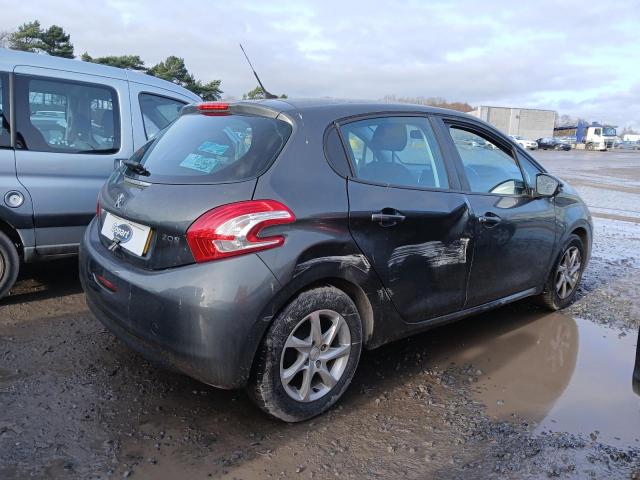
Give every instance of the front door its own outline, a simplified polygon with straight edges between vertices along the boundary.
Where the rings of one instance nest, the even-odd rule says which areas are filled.
[[[127,81],[32,67],[15,67],[16,169],[19,180],[29,192],[33,205],[37,251],[42,254],[69,253],[76,249],[86,226],[95,214],[97,193],[114,168],[118,159],[129,157],[132,153],[131,129],[127,127],[130,115]]]
[[[348,183],[350,210],[350,228],[355,241],[368,259],[398,311],[407,322],[419,322],[450,313],[462,308],[471,257],[469,247],[469,211],[464,194],[448,191],[458,188],[457,179],[449,174],[428,118],[423,116],[391,116],[365,119],[343,124],[340,129],[352,166],[353,174]]]
[[[546,278],[555,244],[556,229],[553,199],[534,197],[532,188],[535,177],[531,170],[536,168],[532,163],[521,169],[517,158],[516,149],[505,139],[483,127],[472,123],[457,122],[446,124],[452,152],[456,159],[468,192],[467,196],[472,212],[472,224],[473,262],[468,285],[466,307],[471,307],[542,286]]]

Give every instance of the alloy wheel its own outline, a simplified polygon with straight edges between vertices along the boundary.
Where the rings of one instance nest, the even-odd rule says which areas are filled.
[[[580,251],[577,247],[573,246],[568,248],[563,255],[556,271],[555,282],[556,293],[558,294],[559,298],[564,300],[566,298],[573,292],[577,284],[580,275],[581,263],[581,256]]]
[[[351,346],[351,334],[348,324],[340,314],[332,310],[318,310],[311,313],[301,320],[292,331],[285,342],[280,363],[280,379],[286,393],[296,401],[305,402],[311,402],[321,398],[331,391],[341,378],[348,363]]]

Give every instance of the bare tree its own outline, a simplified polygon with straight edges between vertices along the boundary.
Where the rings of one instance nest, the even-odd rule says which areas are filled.
[[[11,35],[12,32],[8,31],[0,31],[0,48],[8,48],[9,44],[9,39]]]

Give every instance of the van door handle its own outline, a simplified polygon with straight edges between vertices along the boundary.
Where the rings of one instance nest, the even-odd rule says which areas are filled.
[[[122,158],[118,158],[114,160],[114,170],[115,170],[119,169],[122,165],[122,162],[127,159]]]
[[[386,227],[393,226],[400,222],[404,221],[407,217],[396,210],[391,208],[385,208],[381,211],[376,213],[371,214],[371,221],[379,223],[381,226]]]
[[[501,218],[497,215],[492,212],[488,212],[484,215],[479,217],[478,220],[479,223],[484,225],[487,227],[492,227],[500,223],[501,222]]]

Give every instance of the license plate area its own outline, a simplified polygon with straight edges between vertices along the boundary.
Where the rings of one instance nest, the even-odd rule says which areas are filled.
[[[135,255],[142,257],[146,254],[148,248],[151,235],[151,228],[147,226],[127,220],[107,212],[103,224],[101,231],[102,235],[112,242],[117,242],[119,246]]]

